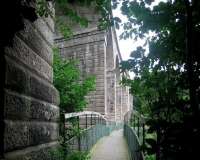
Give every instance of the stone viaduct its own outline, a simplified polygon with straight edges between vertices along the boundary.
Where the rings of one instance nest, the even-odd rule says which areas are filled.
[[[99,112],[112,121],[122,121],[124,115],[132,106],[132,97],[129,93],[128,87],[123,87],[120,83],[122,76],[121,72],[120,74],[119,64],[122,60],[122,58],[118,45],[115,29],[111,27],[107,30],[99,30],[97,26],[98,24],[99,14],[93,9],[88,10],[88,8],[80,7],[76,5],[72,7],[82,16],[88,19],[90,23],[87,28],[81,28],[75,25],[74,27],[74,36],[70,39],[66,40],[58,34],[55,37],[55,44],[59,47],[62,58],[67,59],[79,59],[80,63],[79,67],[81,71],[83,77],[86,75],[94,75],[96,78],[96,90],[88,95],[88,105],[86,110]]]
[[[33,22],[31,22],[24,17],[24,29],[15,34],[12,46],[4,48],[1,55],[1,61],[3,65],[1,69],[5,74],[1,88],[1,102],[0,123],[1,127],[0,132],[0,159],[13,160],[43,160],[50,159],[48,149],[58,145],[59,132],[58,134],[59,107],[59,94],[52,83],[53,79],[52,58],[52,48],[54,44],[54,25],[53,18],[48,18],[40,18]],[[83,74],[94,74],[96,77],[96,90],[88,96],[89,103],[87,110],[97,111],[103,114],[111,120],[115,120],[119,121],[123,119],[123,115],[130,107],[132,103],[128,92],[128,88],[123,87],[118,84],[121,78],[118,66],[122,59],[118,47],[115,30],[112,28],[106,31],[99,30],[94,26],[95,22],[87,29],[81,30],[77,29],[73,38],[67,41],[61,38],[56,37],[56,42],[59,46],[61,50],[61,55],[66,58],[72,57],[80,59],[80,68]],[[95,14],[88,13],[91,15],[95,16]]]

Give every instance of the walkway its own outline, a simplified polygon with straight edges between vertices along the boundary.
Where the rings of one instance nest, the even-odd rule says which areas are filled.
[[[123,136],[123,130],[121,129],[122,130],[113,131],[110,136],[105,137],[100,140],[97,143],[93,148],[91,152],[91,160],[129,160],[128,147],[126,142]]]

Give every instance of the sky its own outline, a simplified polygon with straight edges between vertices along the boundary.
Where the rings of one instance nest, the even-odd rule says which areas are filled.
[[[145,43],[144,40],[141,40],[139,39],[136,41],[132,39],[127,39],[125,40],[121,39],[120,41],[119,36],[123,31],[123,30],[121,27],[118,31],[116,28],[117,38],[118,36],[118,42],[120,50],[122,57],[123,60],[125,60],[129,59],[130,55],[130,53],[134,50],[139,46],[141,46]],[[127,18],[121,14],[120,7],[120,5],[117,9],[113,10],[113,16],[119,17],[122,21],[123,22],[127,21]],[[152,9],[153,7],[153,6],[157,5],[157,4],[162,1],[165,2],[168,0],[155,0],[151,6]],[[146,46],[146,50],[148,51],[148,46]]]
[[[134,41],[133,39],[129,39],[123,40],[125,39],[119,39],[120,34],[123,32],[123,29],[120,27],[119,31],[117,28],[116,30],[118,41],[119,47],[122,57],[123,60],[125,60],[129,59],[129,56],[131,52],[132,51],[136,49],[138,45],[142,44],[142,41]],[[114,17],[118,17],[123,21],[121,22],[125,22],[127,19],[126,17],[122,15],[120,9],[118,8],[115,10],[113,10],[113,15]]]

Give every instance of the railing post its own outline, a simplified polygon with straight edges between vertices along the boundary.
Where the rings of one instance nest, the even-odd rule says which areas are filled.
[[[91,119],[90,117],[91,124],[90,124],[92,127],[92,113],[91,115]]]
[[[143,122],[142,126],[143,130],[143,147],[145,143],[145,124]]]
[[[139,117],[138,118],[138,139],[140,136],[140,128]]]
[[[87,128],[87,113],[85,118],[86,120],[86,130]]]
[[[81,145],[80,142],[81,144],[80,139],[80,123],[79,125],[80,121],[79,116],[77,116],[78,126],[78,150],[81,151]]]
[[[90,121],[91,129],[92,127],[92,118],[93,118],[91,113]],[[93,135],[92,137],[92,141],[90,141],[90,146],[94,145],[93,144]],[[92,136],[93,134],[93,129],[92,131]]]

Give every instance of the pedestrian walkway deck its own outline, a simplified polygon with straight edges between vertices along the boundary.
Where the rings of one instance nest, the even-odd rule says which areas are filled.
[[[108,136],[103,138],[97,142],[93,148],[92,147],[91,154],[91,160],[129,160],[130,158],[129,159],[128,147],[125,139],[123,136],[123,131],[122,129],[120,130],[114,131]]]

